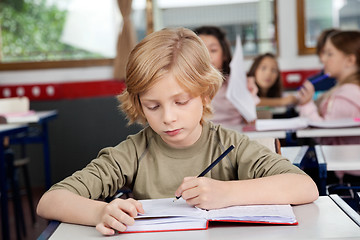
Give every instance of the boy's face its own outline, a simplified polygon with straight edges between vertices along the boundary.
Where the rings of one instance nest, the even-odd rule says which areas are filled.
[[[199,138],[202,131],[202,127],[200,123],[203,113],[203,105],[201,97],[193,97],[180,86],[172,74],[167,74],[150,88],[149,90],[141,94],[140,95],[140,100],[144,114],[151,128],[169,145],[173,147],[180,148],[189,146],[195,143]]]

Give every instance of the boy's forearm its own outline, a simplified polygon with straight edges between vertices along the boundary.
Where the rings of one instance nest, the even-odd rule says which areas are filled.
[[[101,211],[102,206],[106,204],[105,202],[98,201],[85,198],[75,194],[67,190],[61,190],[56,190],[50,191],[44,194],[40,200],[37,207],[37,211],[38,215],[42,217],[47,219],[58,220],[64,222],[80,224],[95,226],[98,222],[99,211]]]
[[[281,174],[267,177],[248,180],[234,181],[229,182],[231,195],[228,199],[231,199],[230,205],[262,204],[302,204],[312,202],[318,198],[318,191],[316,186],[312,179],[307,175],[287,173],[288,174]]]

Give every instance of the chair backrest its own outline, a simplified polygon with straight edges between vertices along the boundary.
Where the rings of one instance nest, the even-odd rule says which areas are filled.
[[[281,145],[279,139],[270,137],[266,137],[268,138],[257,138],[251,139],[265,146],[271,150],[272,151],[276,153],[281,154]]]
[[[20,113],[29,111],[30,107],[29,99],[26,97],[15,97],[13,98],[6,98],[0,99],[0,114],[3,114]]]

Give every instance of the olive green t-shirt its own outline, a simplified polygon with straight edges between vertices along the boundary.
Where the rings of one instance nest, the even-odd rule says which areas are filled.
[[[83,169],[74,173],[73,175],[54,185],[50,190],[64,188],[82,196],[93,199],[103,199],[113,195],[121,188],[125,186],[131,189],[136,199],[162,198],[173,197],[176,190],[186,176],[197,176],[230,146],[234,145],[234,149],[210,171],[204,176],[222,181],[250,179],[285,173],[291,173],[306,174],[283,157],[273,152],[266,147],[254,141],[250,141],[248,137],[235,131],[227,129],[209,122],[205,122],[200,138],[192,146],[179,149],[171,147],[164,142],[151,128],[147,127],[138,133],[130,136],[124,141],[114,147],[105,148],[100,151],[97,158],[93,160]]]

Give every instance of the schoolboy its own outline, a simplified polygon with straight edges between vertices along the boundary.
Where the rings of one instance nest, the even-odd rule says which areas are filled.
[[[126,89],[119,97],[121,109],[126,113],[130,123],[138,122],[147,126],[137,134],[130,136],[118,145],[101,150],[97,158],[82,170],[77,172],[54,186],[44,194],[39,203],[37,211],[40,216],[61,221],[96,226],[97,230],[106,235],[114,234],[115,230],[124,231],[127,225],[133,224],[135,215],[144,211],[140,203],[133,199],[116,199],[109,203],[94,200],[114,195],[116,191],[124,186],[130,187],[136,199],[158,198],[182,196],[188,204],[207,209],[220,208],[233,205],[252,204],[301,204],[314,201],[318,196],[317,187],[310,177],[285,159],[237,132],[225,129],[206,120],[211,114],[211,101],[222,83],[222,76],[211,64],[206,47],[198,36],[190,30],[182,28],[176,29],[164,29],[148,36],[138,44],[130,54],[126,72]],[[231,145],[236,148],[204,177],[198,178],[191,176],[196,176]]]

